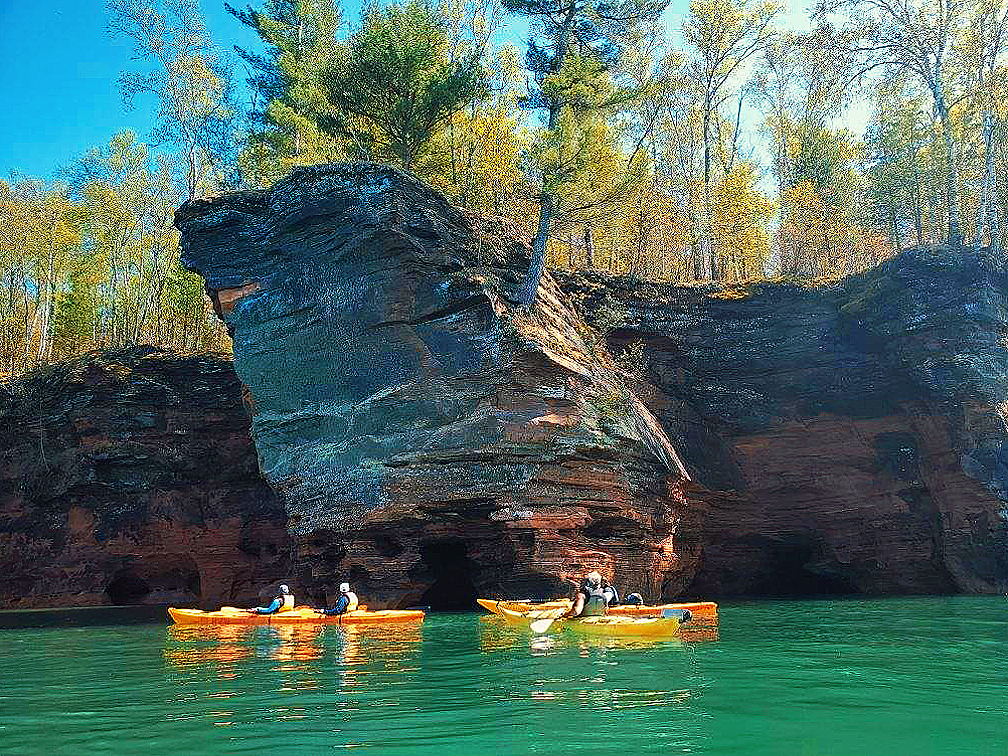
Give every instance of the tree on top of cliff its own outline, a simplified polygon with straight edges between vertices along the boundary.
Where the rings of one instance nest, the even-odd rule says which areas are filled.
[[[257,187],[270,185],[294,166],[333,162],[344,158],[343,142],[319,128],[319,116],[331,109],[322,75],[331,63],[338,49],[337,35],[342,23],[340,11],[333,0],[267,0],[264,9],[258,12],[248,5],[243,11],[225,3],[226,10],[242,23],[256,31],[266,48],[266,52],[262,54],[235,47],[245,66],[250,94],[250,106],[240,162],[246,182]]]
[[[642,51],[649,49],[648,41],[657,33],[659,19],[669,0],[502,0],[506,11],[529,18],[532,24],[526,61],[534,80],[526,105],[545,112],[545,129],[540,138],[538,170],[541,174],[538,228],[534,242],[531,263],[522,294],[527,306],[534,302],[545,266],[547,247],[553,228],[560,191],[576,182],[582,173],[596,162],[586,148],[602,138],[608,118],[649,91],[625,75],[624,64],[639,62]],[[635,148],[630,155],[631,164],[638,153]]]
[[[712,119],[726,98],[727,85],[749,58],[766,46],[775,34],[770,23],[782,7],[773,0],[694,0],[690,4],[690,17],[683,27],[684,38],[694,54],[688,68],[698,88],[704,156],[703,186],[704,196],[698,278],[716,278],[718,273],[713,243],[715,239],[712,164]]]
[[[373,6],[365,11],[360,28],[353,33],[325,75],[325,83],[336,112],[327,122],[330,129],[351,139],[350,149],[358,158],[393,162],[410,172],[439,132],[446,127],[454,113],[483,95],[485,89],[481,49],[462,56],[453,56],[448,23],[441,9],[417,0],[409,0],[405,5],[390,5],[384,9]]]
[[[962,243],[960,212],[960,178],[951,111],[957,97],[951,63],[953,48],[962,31],[967,3],[963,0],[934,3],[921,0],[819,0],[813,16],[823,23],[824,30],[832,31],[827,19],[837,15],[847,20],[843,28],[831,34],[823,33],[823,40],[830,39],[840,62],[848,69],[850,82],[858,82],[875,69],[883,69],[892,77],[909,75],[931,95],[935,114],[941,124],[945,150],[946,171],[946,207],[948,215],[948,245],[959,248]]]
[[[153,136],[158,143],[172,143],[183,150],[188,164],[186,187],[190,201],[203,193],[229,187],[229,160],[234,148],[232,93],[230,72],[217,47],[209,37],[196,0],[166,0],[160,7],[150,0],[109,0],[110,28],[133,40],[137,57],[154,66],[145,72],[126,72],[120,80],[124,100],[129,105],[138,94],[151,93],[159,99],[158,124]]]

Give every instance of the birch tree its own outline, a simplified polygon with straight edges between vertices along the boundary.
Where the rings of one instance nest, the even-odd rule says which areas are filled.
[[[861,81],[872,71],[883,68],[890,77],[910,73],[930,93],[936,114],[942,128],[946,163],[946,202],[948,217],[948,245],[954,248],[962,247],[958,163],[950,108],[956,102],[949,62],[953,46],[963,29],[967,0],[819,0],[813,17],[824,21],[838,14],[848,19],[840,34],[834,37],[835,49],[848,57],[845,64],[849,67],[851,83]]]
[[[690,69],[697,82],[701,99],[702,134],[704,157],[703,185],[704,189],[703,223],[701,231],[701,251],[697,278],[706,279],[717,277],[714,249],[714,235],[712,230],[714,185],[711,168],[711,160],[714,117],[731,93],[728,84],[750,58],[766,46],[774,34],[771,23],[782,7],[773,0],[691,0],[689,17],[683,28],[684,37],[692,56]]]
[[[128,72],[121,75],[120,84],[125,101],[131,105],[137,96],[148,92],[158,99],[158,124],[154,132],[154,142],[174,144],[183,152],[187,163],[186,184],[188,200],[228,184],[229,159],[234,147],[233,119],[234,112],[230,104],[231,90],[230,73],[222,58],[222,53],[210,38],[200,14],[197,0],[169,0],[156,4],[154,0],[109,0],[110,28],[134,41],[135,55],[149,70]]]
[[[998,72],[998,64],[1005,47],[1005,27],[1008,20],[1008,4],[1003,0],[977,0],[971,11],[968,28],[961,48],[965,63],[976,71],[976,97],[983,115],[984,173],[974,246],[974,250],[978,252],[982,244],[986,224],[992,251],[1000,251],[1000,239],[997,215],[997,187],[994,137],[996,126],[996,113]]]

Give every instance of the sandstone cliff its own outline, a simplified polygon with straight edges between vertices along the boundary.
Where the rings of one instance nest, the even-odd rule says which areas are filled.
[[[291,546],[283,506],[259,475],[237,379],[229,360],[208,357],[180,358],[141,348],[81,357],[39,371],[12,385],[0,387],[0,603],[6,608],[145,603],[174,603],[209,606],[255,602],[263,585],[289,575]]]
[[[262,587],[285,578],[303,599],[331,599],[335,584],[349,578],[372,605],[430,604],[471,608],[474,595],[531,596],[565,591],[568,580],[593,567],[651,598],[841,593],[999,592],[1008,590],[1008,305],[1008,275],[983,257],[906,254],[853,279],[807,287],[780,282],[741,287],[679,287],[585,273],[554,273],[543,281],[536,307],[527,312],[515,304],[528,253],[504,224],[466,217],[430,190],[398,172],[369,165],[298,170],[270,192],[248,192],[187,205],[177,214],[187,263],[204,275],[214,304],[235,338],[235,364],[216,358],[178,358],[143,349],[92,355],[41,370],[0,392],[0,602],[16,607],[145,602],[210,606],[257,601]]]
[[[537,595],[568,591],[564,582],[594,567],[653,596],[680,591],[696,570],[695,549],[678,546],[687,475],[659,422],[636,395],[550,278],[545,278],[537,304],[529,313],[516,303],[528,252],[503,226],[466,217],[433,191],[396,170],[375,166],[301,168],[267,192],[246,192],[184,206],[176,216],[185,264],[205,277],[209,292],[233,336],[236,371],[247,389],[262,473],[285,499],[297,548],[301,584],[330,592],[343,579],[351,579],[373,603],[472,607],[476,594]]]
[[[699,595],[759,595],[818,593],[1004,592],[1008,586],[1008,404],[1008,274],[985,257],[916,252],[903,254],[859,276],[814,288],[774,282],[744,287],[679,287],[586,274],[556,274],[557,279],[592,320],[604,322],[612,352],[633,354],[641,377],[638,389],[683,454],[693,479],[687,527],[702,533],[698,573],[688,590]]]
[[[267,192],[246,192],[186,205],[177,214],[186,264],[199,273],[234,338],[236,370],[245,387],[262,471],[287,505],[302,587],[321,593],[349,577],[376,603],[470,606],[474,594],[533,595],[565,590],[565,581],[593,567],[654,599],[682,594],[710,596],[794,593],[999,591],[1007,585],[1004,438],[1006,276],[987,262],[905,256],[853,280],[812,288],[770,283],[746,289],[662,286],[583,275],[546,276],[530,313],[515,304],[528,252],[504,224],[466,217],[426,187],[395,171],[374,166],[332,166],[298,170]],[[641,355],[618,366],[603,347],[597,331],[607,331],[609,351]]]

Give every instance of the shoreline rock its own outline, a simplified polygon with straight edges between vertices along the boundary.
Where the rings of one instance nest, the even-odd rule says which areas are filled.
[[[518,598],[563,594],[589,568],[650,599],[1008,592],[1008,273],[982,255],[909,252],[855,277],[814,286],[786,283],[678,286],[584,272],[553,271],[545,277],[532,311],[517,304],[529,253],[504,222],[467,217],[426,186],[395,170],[374,166],[325,166],[298,170],[268,192],[245,192],[186,205],[177,212],[185,261],[206,278],[208,294],[234,337],[235,359],[178,357],[143,348],[93,354],[48,367],[0,389],[0,563],[5,572],[2,599],[11,608],[170,602],[208,607],[259,602],[262,589],[284,579],[303,603],[332,601],[337,583],[350,580],[369,606],[471,608],[476,594]]]
[[[93,353],[39,369],[0,391],[0,542],[0,601],[7,608],[177,603],[207,607],[258,602],[262,586],[291,574],[291,543],[281,502],[260,477],[240,396],[240,385],[228,360],[217,357],[177,357],[145,346],[109,352]]]

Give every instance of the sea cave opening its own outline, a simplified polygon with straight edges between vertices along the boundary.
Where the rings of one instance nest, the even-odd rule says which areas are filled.
[[[427,576],[434,579],[432,583],[422,596],[420,603],[429,606],[435,610],[472,610],[476,605],[477,591],[471,577],[475,565],[468,556],[466,545],[462,539],[443,539],[420,544],[420,554]]]
[[[822,547],[819,543],[800,541],[784,541],[770,544],[765,553],[766,567],[763,573],[766,577],[754,586],[750,592],[753,595],[781,598],[854,595],[861,593],[851,580],[837,570],[832,572],[822,566]]]
[[[151,593],[151,587],[132,570],[124,568],[116,572],[111,581],[105,589],[113,605],[125,605],[140,604],[147,595]]]

